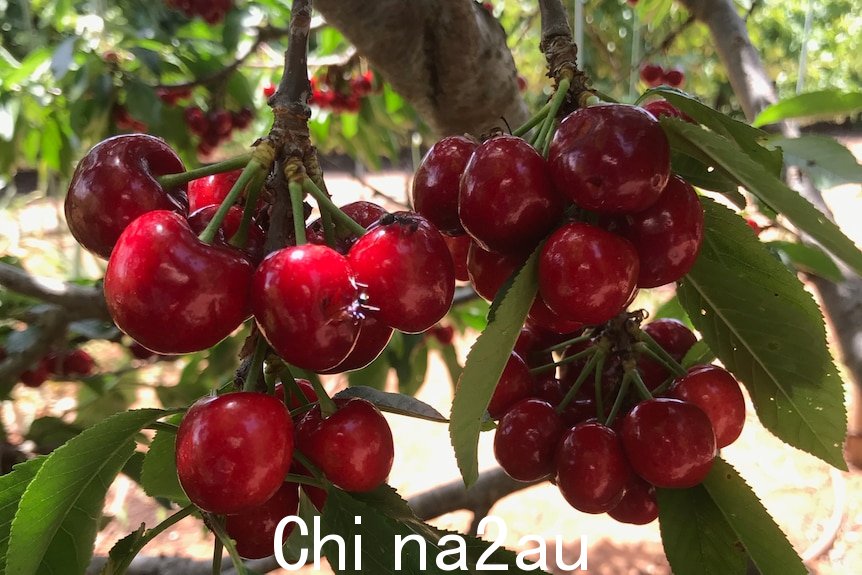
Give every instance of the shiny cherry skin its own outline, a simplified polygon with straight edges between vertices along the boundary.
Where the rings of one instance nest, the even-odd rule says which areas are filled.
[[[528,313],[528,319],[534,324],[558,334],[571,333],[579,330],[584,327],[583,323],[562,318],[550,309],[538,293]]]
[[[448,312],[453,300],[455,283],[454,265],[443,237],[429,221],[420,215],[408,212],[396,212],[380,219],[350,250],[348,258],[367,297],[366,303],[370,308],[377,309],[376,317],[391,327],[407,333],[419,333],[433,326]]]
[[[619,522],[628,524],[641,525],[648,524],[658,518],[659,511],[655,494],[655,487],[633,473],[630,477],[623,498],[615,507],[608,511],[608,515]]]
[[[620,434],[626,455],[634,471],[644,479],[657,487],[676,488],[692,487],[702,482],[709,472],[716,454],[716,441],[714,432],[708,416],[698,407],[690,403],[670,398],[657,398],[639,403],[623,418]]]
[[[468,250],[467,267],[469,278],[475,290],[480,296],[488,301],[493,301],[499,289],[513,273],[523,265],[529,255],[518,252],[506,254],[487,251],[474,241],[472,241]]]
[[[124,229],[139,216],[154,210],[168,210],[183,214],[187,213],[187,203],[184,186],[174,190],[164,190],[156,180],[156,176],[184,172],[184,165],[175,152],[161,139],[144,134],[127,134],[106,139],[93,147],[79,163],[73,175],[65,201],[65,214],[71,233],[84,248],[106,260]]]
[[[623,104],[602,104],[576,110],[563,120],[554,136],[549,150],[548,161],[551,177],[557,189],[582,208],[606,214],[624,214],[638,212],[647,208],[657,201],[668,180],[670,173],[670,155],[668,141],[661,127],[653,116],[641,108]]]
[[[178,477],[185,493],[194,504],[208,512],[222,514],[238,513],[261,505],[268,501],[282,485],[293,455],[294,439],[293,425],[288,411],[282,402],[270,395],[251,392],[238,392],[204,397],[191,406],[179,426],[176,439],[176,464]]]
[[[512,406],[499,422],[494,439],[494,454],[499,464],[508,475],[514,479],[527,482],[540,480],[554,472],[554,460],[558,441],[565,430],[563,421],[550,403],[537,399],[525,399]]]
[[[249,317],[249,297],[253,269],[250,261],[235,249],[202,243],[182,216],[170,211],[154,211],[143,215],[129,225],[119,239],[110,258],[105,276],[104,291],[109,312],[119,328],[148,349],[161,354],[181,354],[207,349],[225,338]]]
[[[469,281],[470,279],[467,265],[469,248],[472,242],[470,236],[466,234],[454,236],[445,235],[443,236],[449,250],[453,262],[455,273],[455,279],[459,281]]]
[[[674,174],[656,203],[641,212],[628,216],[621,234],[630,240],[635,247],[640,263],[637,287],[648,288],[656,287],[679,280],[692,268],[698,256],[703,239],[704,227],[703,210],[695,190],[686,182]]]
[[[316,465],[333,484],[346,491],[365,492],[373,490],[385,481],[392,467],[394,456],[393,438],[387,421],[374,405],[364,400],[355,398],[344,401],[335,400],[339,409],[327,418],[322,418],[319,406],[313,408],[296,424],[297,448]]]
[[[242,208],[238,206],[231,206],[219,229],[216,234],[214,243],[239,250],[247,255],[252,262],[260,262],[264,254],[266,234],[259,224],[253,220],[249,227],[245,245],[242,249],[236,247],[229,243],[240,227],[243,214]],[[189,224],[194,232],[199,235],[210,222],[220,207],[216,205],[207,205],[191,213],[188,217]]]
[[[220,173],[193,180],[188,185],[188,195],[189,211],[193,212],[206,206],[214,205],[219,206],[223,201],[241,174],[241,170],[235,170],[233,171]]]
[[[487,140],[476,149],[465,169],[461,182],[459,201],[459,214],[462,225],[469,235],[486,250],[504,253],[531,249],[547,234],[560,218],[564,205],[563,199],[551,185],[544,158],[523,139],[508,135],[500,135]]]
[[[672,318],[661,318],[644,325],[642,329],[678,362],[681,362],[691,347],[696,343],[697,339],[694,333],[680,321]],[[665,367],[643,353],[638,359],[638,368],[643,381],[649,389],[653,390],[662,384],[671,374]]]
[[[332,369],[320,372],[325,374],[342,373],[360,369],[367,366],[381,354],[388,344],[393,334],[393,329],[384,323],[371,312],[365,312],[365,317],[362,322],[358,338],[354,347],[345,359]]]
[[[572,507],[586,513],[603,513],[615,507],[621,500],[631,472],[628,465],[619,439],[615,431],[597,422],[584,422],[573,427],[564,434],[559,444],[556,456],[556,484],[564,498]]]
[[[596,407],[593,399],[579,397],[575,397],[566,406],[561,415],[566,429],[596,417]],[[547,402],[556,407],[564,398],[567,391],[557,379],[546,374],[542,374],[536,378],[533,396]]]
[[[507,361],[488,406],[487,410],[492,419],[501,419],[510,407],[521,400],[530,396],[535,386],[535,381],[526,364],[520,356],[513,352]]]
[[[415,173],[412,186],[413,204],[416,212],[425,217],[439,229],[442,234],[457,235],[465,233],[457,212],[461,177],[470,158],[477,146],[476,142],[463,136],[448,136],[440,140],[429,149]]]
[[[668,395],[695,405],[704,411],[708,417],[715,432],[717,448],[722,448],[734,442],[740,436],[745,420],[745,401],[738,382],[731,374],[722,368],[714,365],[695,367],[685,376],[677,380]]]
[[[330,370],[344,360],[353,348],[360,333],[361,318],[357,310],[360,295],[353,270],[345,257],[325,246],[308,244],[284,248],[272,253],[264,259],[253,275],[251,305],[257,324],[276,353],[288,362],[301,368],[315,371]]]
[[[591,324],[600,324],[606,322],[624,309],[636,287],[639,265],[636,251],[630,242],[621,237],[586,223],[573,222],[561,226],[548,239],[542,249],[539,262],[539,291],[544,301],[553,312],[565,319]]]
[[[371,202],[363,201],[358,201],[341,206],[340,209],[363,227],[368,228],[388,213],[384,208]],[[347,255],[350,249],[359,238],[352,232],[336,225],[335,232],[335,249],[343,255]],[[319,218],[309,224],[306,229],[307,241],[315,244],[326,245],[323,221]]]
[[[551,352],[543,352],[541,351],[554,343],[545,344],[546,339],[541,329],[530,323],[525,323],[521,330],[514,346],[514,350],[525,362],[530,367],[548,364],[553,362],[553,357]]]
[[[230,537],[235,540],[237,551],[241,557],[248,559],[258,559],[270,556],[274,553],[274,537],[278,523],[285,517],[292,515],[297,515],[299,506],[299,487],[296,483],[285,482],[268,501],[259,506],[226,517],[225,530]],[[295,523],[289,523],[284,530],[282,544],[288,537],[295,527]]]
[[[285,392],[285,385],[279,382],[274,388],[275,397],[284,402],[289,410],[294,410],[308,403],[313,403],[318,401],[318,396],[312,384],[306,379],[298,378],[294,380],[304,396],[303,400],[296,396],[292,386],[287,387],[288,393],[288,397],[286,401],[284,396]]]
[[[661,84],[663,76],[663,69],[660,65],[648,63],[642,66],[639,72],[641,80],[649,86],[653,87]]]

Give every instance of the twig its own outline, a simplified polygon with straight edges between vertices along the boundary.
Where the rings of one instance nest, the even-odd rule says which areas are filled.
[[[0,363],[0,393],[5,394],[17,381],[20,375],[35,364],[50,351],[53,344],[64,336],[69,319],[65,309],[56,305],[45,304],[30,309],[28,313],[33,319],[28,322],[31,329],[38,329],[38,335],[26,349],[16,352],[8,351],[8,357]]]
[[[652,47],[643,54],[638,63],[638,68],[651,57],[658,53],[667,51],[681,34],[691,26],[696,21],[696,17],[694,14],[690,14],[688,18],[677,28],[668,33],[660,42]]]
[[[61,281],[56,279],[34,276],[22,269],[5,263],[0,263],[0,284],[10,290],[25,295],[30,296],[61,307],[66,311],[66,319],[71,320],[88,318],[101,319],[111,319],[101,289],[81,286]]]

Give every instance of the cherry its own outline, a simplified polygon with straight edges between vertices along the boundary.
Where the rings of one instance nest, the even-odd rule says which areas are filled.
[[[571,427],[590,419],[594,419],[597,413],[595,402],[589,398],[576,397],[567,404],[561,415],[566,428]],[[532,394],[537,398],[547,402],[556,407],[565,398],[566,390],[559,380],[548,374],[536,377],[536,384]]]
[[[468,250],[467,267],[469,278],[475,290],[480,296],[488,301],[493,301],[499,289],[513,273],[523,265],[528,256],[521,253],[514,253],[506,254],[487,251],[474,241],[472,241]]]
[[[21,383],[28,387],[37,388],[41,386],[51,375],[48,367],[45,363],[40,361],[37,366],[21,373],[19,377]]]
[[[715,365],[695,367],[685,376],[676,381],[668,396],[696,405],[706,413],[715,432],[717,448],[722,448],[734,442],[740,436],[745,420],[745,402],[738,382],[729,372]]]
[[[716,452],[716,438],[708,416],[698,407],[690,403],[670,398],[656,398],[639,403],[623,418],[620,434],[628,459],[635,471],[644,479],[657,487],[678,488],[692,487],[702,482],[711,469]]]
[[[636,249],[640,263],[638,279],[638,287],[652,288],[676,281],[686,274],[695,263],[703,240],[703,210],[696,192],[687,182],[673,175],[656,203],[641,212],[627,216],[626,224],[620,234],[632,242]]]
[[[553,138],[548,155],[550,173],[555,186],[579,206],[585,209],[607,214],[624,214],[642,211],[657,201],[668,180],[670,173],[670,153],[668,141],[661,127],[653,116],[640,107],[618,104],[602,104],[579,109],[568,115],[561,123]]]
[[[120,237],[109,261],[105,277],[104,290],[109,312],[119,328],[148,349],[163,354],[178,354],[199,351],[213,346],[235,330],[249,315],[248,300],[253,269],[248,259],[235,250],[201,242],[184,219],[176,213],[160,210],[144,214],[129,225]]]
[[[133,357],[140,360],[148,360],[159,355],[145,347],[138,342],[132,341],[128,348]]]
[[[276,87],[272,82],[268,82],[264,87],[263,89],[263,93],[266,98],[268,98],[272,96],[275,92],[276,91]]]
[[[76,349],[64,354],[50,353],[42,361],[50,373],[54,375],[79,377],[90,375],[94,370],[95,366],[95,362],[91,355],[86,351],[82,349]]]
[[[464,233],[458,212],[460,183],[461,177],[470,158],[477,146],[476,142],[463,136],[449,136],[440,140],[429,149],[415,173],[412,189],[414,207],[416,212],[427,218],[432,223],[444,234],[455,235]]]
[[[619,522],[638,525],[644,525],[650,523],[658,518],[659,511],[655,495],[655,487],[642,479],[635,474],[631,474],[623,498],[615,507],[608,511],[608,515]]]
[[[649,323],[643,326],[643,330],[649,335],[678,362],[681,362],[691,347],[696,343],[697,339],[693,332],[680,321],[672,318],[662,318]],[[672,374],[662,365],[644,354],[638,358],[638,368],[642,378],[647,387],[652,391],[662,384]]]
[[[671,103],[662,99],[658,99],[645,104],[642,107],[647,111],[657,118],[666,117],[678,118],[694,124],[696,123],[691,117],[681,111]]]
[[[241,174],[241,170],[234,170],[234,171],[219,173],[194,180],[188,183],[188,193],[189,211],[193,212],[205,206],[212,205],[219,206],[223,201]]]
[[[535,386],[535,382],[525,362],[520,356],[513,352],[510,356],[499,379],[487,409],[492,419],[499,419],[504,416],[508,409],[517,402],[530,396]]]
[[[623,310],[635,289],[639,266],[636,250],[627,240],[597,227],[583,223],[568,223],[557,229],[548,239],[542,249],[539,264],[539,292],[549,308],[563,318],[588,324],[602,324]]]
[[[619,438],[614,430],[596,422],[584,422],[573,427],[564,434],[559,444],[556,456],[556,483],[566,501],[576,509],[588,513],[603,513],[615,507],[623,497],[630,472]]]
[[[509,409],[499,422],[494,439],[494,453],[498,462],[507,474],[514,479],[527,482],[540,480],[550,475],[554,470],[554,460],[557,444],[564,431],[563,421],[550,403],[537,399],[526,399],[519,402]]]
[[[186,124],[190,131],[195,135],[202,136],[207,130],[208,125],[205,113],[203,111],[199,106],[191,106],[186,108],[183,113]]]
[[[227,533],[236,543],[236,549],[240,556],[249,559],[258,559],[270,556],[274,553],[274,538],[277,526],[282,518],[292,515],[297,515],[299,506],[299,487],[296,483],[285,482],[268,501],[259,506],[226,517],[225,528]],[[282,545],[295,527],[295,523],[288,523],[283,533]]]
[[[348,258],[355,271],[358,282],[365,286],[368,307],[379,309],[376,315],[382,321],[394,328],[407,333],[419,333],[433,326],[448,312],[453,300],[455,280],[453,263],[445,242],[434,226],[423,217],[409,212],[396,212],[380,219],[350,250]]]
[[[546,343],[547,338],[540,328],[530,323],[526,323],[521,329],[518,338],[515,343],[514,350],[525,362],[530,367],[548,364],[553,362],[553,357],[550,351],[542,353],[541,350],[555,344],[553,343]]]
[[[470,279],[467,265],[469,248],[472,242],[470,236],[466,234],[455,236],[451,236],[445,235],[443,236],[448,248],[453,262],[455,273],[455,279],[459,281],[469,281]]]
[[[364,492],[373,490],[385,481],[392,467],[394,455],[393,438],[387,421],[374,405],[362,399],[353,398],[345,401],[337,400],[338,410],[327,418],[322,417],[319,406],[314,407],[300,419],[296,426],[297,448],[322,471],[327,478],[338,487],[347,491]]]
[[[360,331],[360,316],[357,311],[359,294],[353,270],[345,257],[325,246],[308,244],[284,248],[268,255],[253,274],[251,305],[258,325],[273,349],[286,361],[301,368],[316,371],[331,369],[344,360],[353,348]]]
[[[365,312],[365,317],[362,323],[358,338],[354,347],[345,359],[332,369],[320,371],[321,374],[342,373],[360,369],[368,365],[380,355],[389,343],[393,333],[393,329],[384,323],[372,313]]]
[[[536,325],[558,334],[571,333],[577,331],[584,327],[583,323],[562,318],[550,309],[538,293],[528,313],[528,319]]]
[[[238,513],[264,504],[279,490],[290,467],[294,447],[293,426],[289,414],[283,403],[273,396],[250,392],[238,392],[204,397],[191,406],[180,424],[176,439],[176,463],[178,476],[184,491],[191,501],[200,508],[211,513],[228,514]]]
[[[475,241],[486,250],[504,252],[529,250],[551,230],[562,214],[563,199],[551,185],[544,158],[523,139],[508,134],[490,138],[476,148],[465,169],[461,181],[459,200],[459,213],[462,225]]]
[[[366,228],[377,222],[380,218],[388,213],[384,208],[371,202],[358,201],[341,206],[340,209],[362,226]],[[346,255],[359,238],[352,232],[336,226],[335,231],[336,242],[334,247],[341,255]],[[323,221],[319,217],[306,227],[307,242],[326,246]]]
[[[164,190],[155,177],[185,171],[183,164],[175,152],[161,139],[143,134],[114,136],[101,142],[91,149],[79,163],[73,175],[65,201],[65,216],[71,232],[81,246],[93,253],[107,259],[123,230],[140,215],[155,210],[169,210],[185,214],[187,204],[184,187],[168,191]]]
[[[759,236],[763,229],[754,219],[746,218],[746,223],[752,230],[756,236]]]
[[[653,87],[661,84],[664,71],[660,65],[648,63],[642,66],[639,73],[641,80],[649,86]]]
[[[454,328],[451,326],[442,326],[438,325],[431,329],[430,333],[440,345],[449,346],[453,344],[455,332]]]
[[[685,74],[681,69],[675,68],[674,69],[663,71],[663,81],[668,85],[676,88],[680,87],[684,84],[685,80]]]
[[[284,402],[290,411],[297,409],[308,403],[314,403],[318,401],[318,397],[313,385],[307,379],[297,378],[295,381],[306,400],[302,400],[296,396],[292,386],[287,386],[288,392],[288,397],[285,402],[285,387],[282,383],[278,383],[275,387],[274,391],[275,397]]]

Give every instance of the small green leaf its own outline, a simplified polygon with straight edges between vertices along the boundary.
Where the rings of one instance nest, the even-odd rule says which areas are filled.
[[[463,367],[460,363],[454,345],[440,345],[440,353],[443,359],[450,377],[454,389],[463,372]]]
[[[162,497],[175,502],[183,506],[188,505],[189,501],[179,482],[175,461],[175,452],[176,434],[159,430],[150,445],[145,457],[141,477],[141,484],[147,494],[152,497]],[[173,423],[178,423],[182,419],[178,414],[166,420]]]
[[[335,395],[336,398],[361,398],[374,404],[381,410],[396,414],[437,422],[445,423],[449,421],[434,408],[412,396],[398,393],[390,393],[369,387],[357,386],[345,389]]]
[[[516,275],[511,287],[502,297],[494,317],[472,347],[469,353],[455,392],[450,419],[450,437],[464,482],[468,487],[478,479],[478,442],[485,412],[537,292],[537,273],[539,248],[537,249]]]
[[[753,122],[753,126],[762,126],[778,122],[784,119],[793,118],[807,118],[830,117],[854,114],[862,109],[862,92],[843,92],[836,90],[823,90],[801,94],[785,99],[769,106],[760,112]]]
[[[409,395],[415,395],[425,380],[425,375],[427,371],[427,362],[428,348],[423,334],[413,334],[395,333],[386,353],[389,362],[396,372],[400,392]]]
[[[712,352],[705,340],[698,340],[686,353],[681,362],[682,366],[687,369],[697,365],[704,365],[712,363],[716,359],[716,355]]]
[[[652,315],[651,320],[655,320],[665,318],[677,319],[691,329],[695,329],[685,310],[682,306],[678,297],[675,295],[660,305]]]
[[[717,192],[725,196],[739,208],[743,210],[746,206],[746,198],[740,193],[738,184],[720,171],[714,169],[710,169],[700,161],[685,154],[674,150],[672,154],[672,171],[693,186],[702,189]]]
[[[104,501],[108,488],[134,450],[134,437],[142,427],[164,416],[166,412],[156,409],[141,409],[118,414],[86,430],[50,455],[42,465],[22,496],[12,527],[7,556],[6,571],[7,575],[34,575],[38,573],[83,573],[89,563]]]
[[[383,390],[386,384],[390,368],[388,354],[384,352],[369,364],[361,369],[349,372],[347,375],[349,387],[355,387],[362,386],[376,389]]]
[[[783,149],[785,163],[799,167],[813,177],[823,179],[832,185],[862,182],[862,167],[850,150],[831,137],[812,135],[807,135],[796,138],[773,137],[769,141],[769,145]]]
[[[81,433],[83,429],[79,426],[67,423],[61,419],[49,416],[45,416],[34,420],[27,433],[26,439],[33,441],[37,447],[37,451],[41,453],[50,453]]]
[[[11,527],[20,501],[27,487],[35,476],[48,457],[43,456],[15,465],[10,473],[0,476],[0,573],[6,573],[4,569],[8,547]]]
[[[121,568],[129,559],[129,555],[136,551],[137,546],[143,538],[146,527],[142,522],[139,528],[116,542],[109,552],[108,556],[108,560],[101,571],[100,575],[123,575],[125,570]]]
[[[837,283],[843,281],[843,276],[837,264],[822,250],[816,246],[793,242],[775,240],[777,241],[766,242],[767,246],[775,250],[795,268],[803,272],[816,275]]]

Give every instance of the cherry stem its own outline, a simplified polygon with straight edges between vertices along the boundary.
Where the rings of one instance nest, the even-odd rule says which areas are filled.
[[[325,485],[325,481],[323,475],[311,461],[303,454],[294,448],[293,456],[309,473],[323,485]]]
[[[599,350],[592,348],[593,354],[590,358],[573,384],[556,408],[558,414],[563,412],[576,395],[586,379],[593,370],[597,363],[600,355],[604,356],[604,353],[595,353]]]
[[[184,518],[192,514],[197,508],[193,505],[188,505],[167,518],[152,528],[145,530],[141,538],[135,544],[127,555],[117,567],[115,573],[125,573],[135,556],[151,541],[157,536]]]
[[[283,373],[281,378],[284,390],[284,399],[285,405],[289,405],[291,397],[295,397],[300,406],[304,406],[311,403],[305,395],[293,375],[287,370],[286,374]],[[289,390],[290,395],[287,394]]]
[[[263,336],[259,334],[255,347],[248,373],[243,384],[243,391],[250,392],[257,391],[257,385],[259,377],[262,372],[264,362],[269,349],[269,345]]]
[[[213,547],[212,572],[213,575],[219,575],[222,570],[222,564],[223,546],[220,539],[215,538]]]
[[[314,198],[321,210],[328,210],[335,220],[346,227],[352,232],[359,236],[365,235],[366,229],[335,205],[329,197],[322,191],[318,187],[311,179],[307,178],[302,181],[303,190]]]
[[[224,529],[219,517],[210,514],[210,521],[207,522],[210,528],[224,547],[228,552],[236,572],[241,575],[248,575],[245,565],[237,551],[233,541]]]
[[[156,179],[163,189],[167,190],[175,188],[188,183],[193,180],[216,174],[235,170],[243,168],[248,164],[252,157],[252,153],[250,152],[245,154],[216,163],[210,164],[191,170],[174,174],[167,174],[159,176]]]
[[[629,371],[626,371],[624,375],[616,397],[609,414],[605,421],[605,426],[610,426],[611,423],[615,418],[619,412],[623,401],[628,392],[630,384],[633,378],[632,373],[637,374],[636,370]]]
[[[303,245],[307,243],[305,227],[305,219],[303,205],[303,188],[301,183],[297,181],[290,181],[288,185],[291,201],[295,239],[297,246]]]
[[[560,79],[556,90],[550,102],[550,109],[539,132],[536,142],[536,148],[541,153],[543,157],[547,157],[549,147],[555,131],[555,127],[557,120],[557,115],[568,92],[571,82],[570,76],[565,76]]]
[[[337,409],[335,404],[326,391],[319,379],[315,378],[311,378],[311,383],[318,397],[318,400],[320,407],[322,418],[326,418],[333,414]]]
[[[331,213],[327,210],[321,210],[321,219],[323,226],[325,243],[334,249],[336,244],[335,223]]]
[[[244,247],[248,239],[249,230],[252,222],[258,199],[267,175],[265,172],[259,172],[249,185],[240,225],[237,231],[230,240],[230,244],[240,248]]]
[[[633,368],[626,373],[631,373],[630,379],[634,383],[639,395],[645,400],[653,399],[654,395],[645,384],[642,377],[637,369],[638,368]]]
[[[678,376],[686,376],[687,370],[681,365],[645,331],[641,330],[637,336],[644,345],[641,349],[666,368],[672,373]]]
[[[675,379],[673,375],[669,376],[664,382],[653,390],[652,394],[654,397],[663,395],[665,391],[669,389]]]
[[[259,173],[265,171],[269,171],[269,166],[264,165],[252,158],[248,161],[246,166],[237,180],[232,187],[209,223],[199,236],[200,241],[208,244],[212,243],[218,230],[231,207],[235,204],[245,187],[256,178]]]
[[[549,370],[558,366],[570,363],[587,356],[594,354],[597,350],[597,346],[593,346],[571,356],[565,357],[559,361],[538,366],[530,369],[530,373],[540,373]]]
[[[323,483],[323,482],[311,477],[296,474],[288,473],[285,477],[285,481],[304,485],[308,485],[323,489],[327,488]]]
[[[547,115],[550,108],[550,100],[533,116],[522,125],[515,129],[512,133],[512,135],[520,137],[528,132],[537,125],[543,122]]]
[[[536,353],[546,353],[555,351],[561,349],[589,340],[592,336],[592,334],[585,334],[580,336],[567,340],[549,347],[541,350]]]
[[[595,403],[597,414],[597,418],[601,420],[604,410],[604,402],[602,384],[603,373],[606,356],[606,354],[602,354],[598,359],[595,372],[594,385]]]

